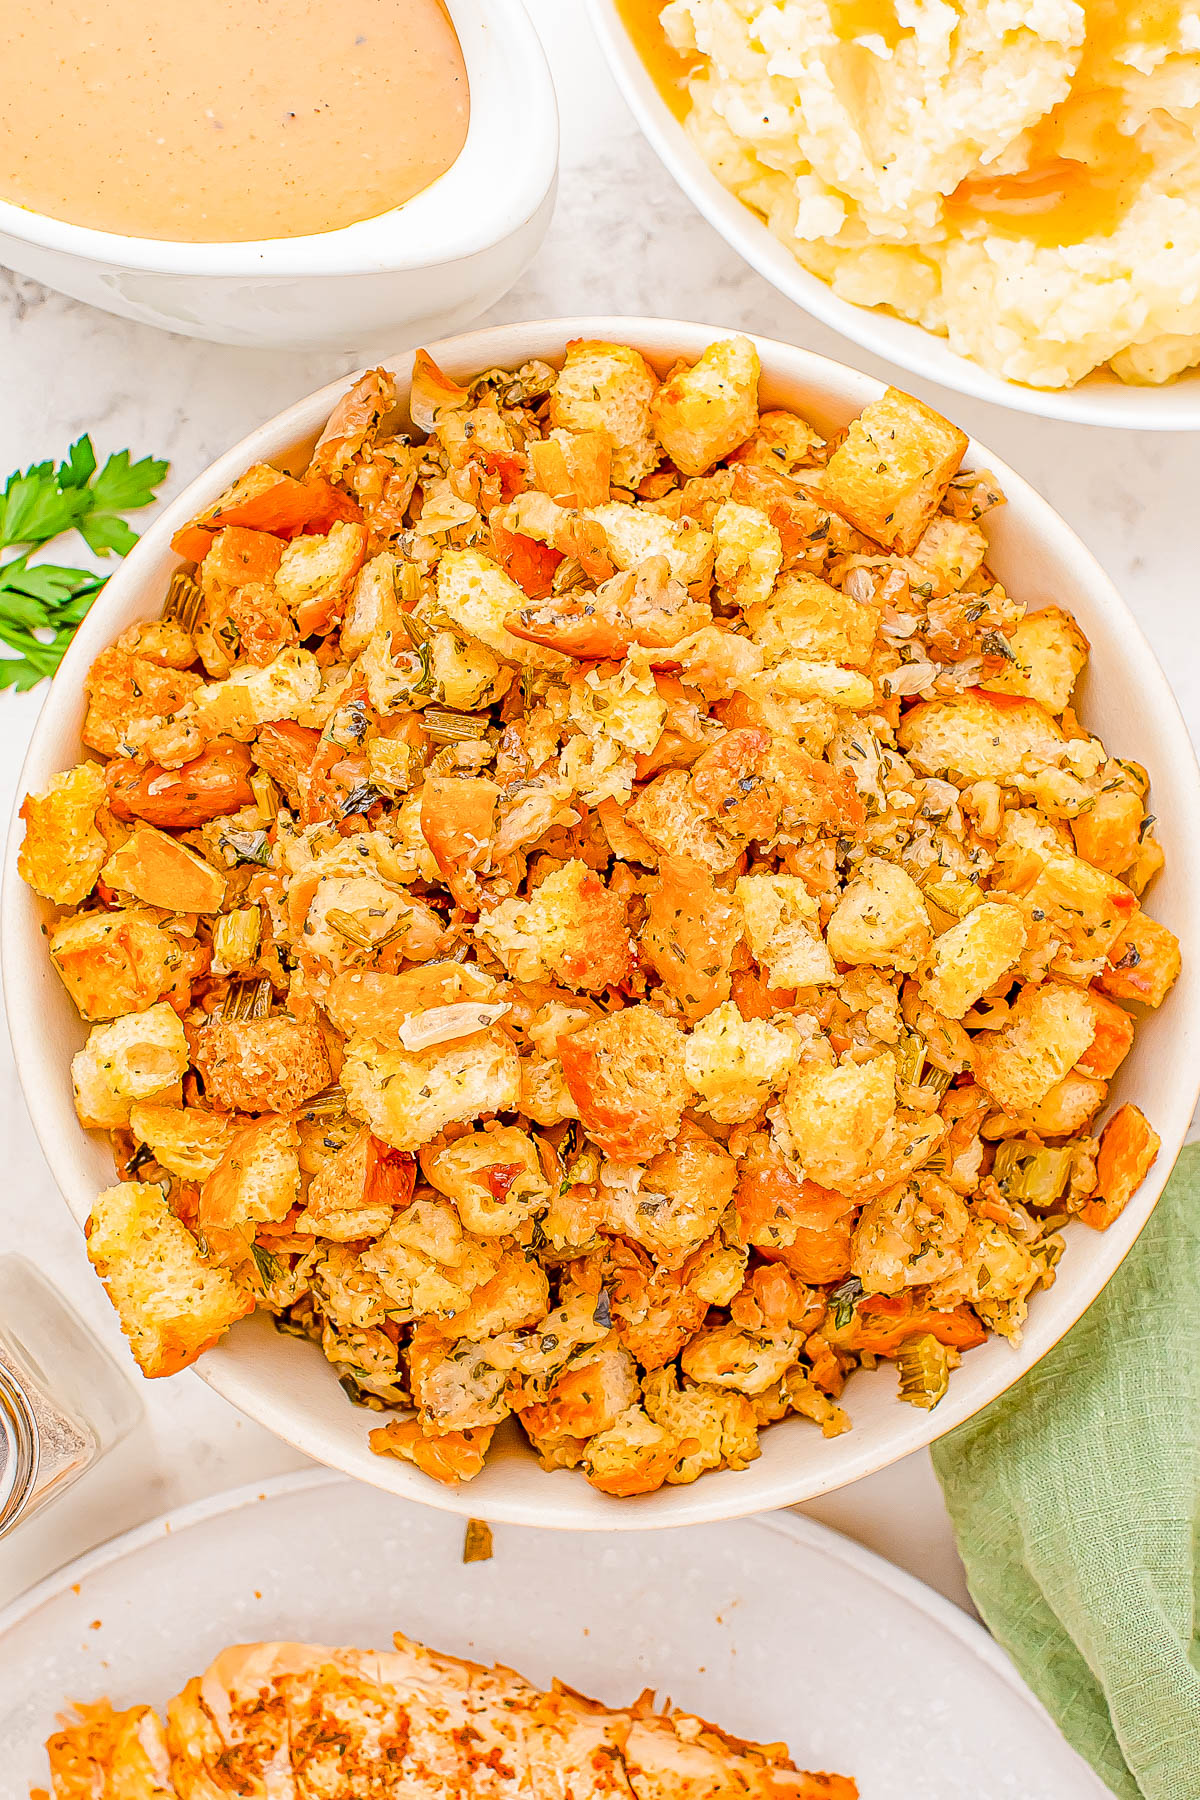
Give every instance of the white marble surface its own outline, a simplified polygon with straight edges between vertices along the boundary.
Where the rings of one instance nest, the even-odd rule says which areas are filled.
[[[751,329],[800,343],[882,375],[893,372],[806,318],[739,262],[681,196],[640,137],[609,79],[576,0],[528,0],[554,66],[563,116],[562,191],[550,235],[532,268],[489,317],[498,321],[596,311],[674,316]],[[0,472],[60,452],[83,430],[91,430],[101,453],[124,446],[173,459],[168,491],[172,493],[252,425],[354,364],[355,357],[287,356],[233,350],[163,335],[108,317],[0,270]],[[1074,525],[1116,580],[1163,660],[1193,729],[1200,720],[1200,650],[1192,612],[1196,590],[1194,531],[1200,480],[1200,445],[1178,436],[1091,431],[1030,418],[928,389],[927,396],[1023,472]],[[0,1546],[0,1602],[84,1547],[188,1499],[298,1465],[303,1460],[186,1375],[145,1385],[146,1422],[135,1436],[91,1477]],[[6,1040],[0,1048],[0,1140],[6,1146],[8,1177],[0,1186],[0,1245],[31,1257],[123,1359],[121,1339],[28,1126]],[[924,1454],[809,1508],[961,1601],[965,1593],[940,1495]],[[0,778],[6,815],[41,693],[0,697]]]

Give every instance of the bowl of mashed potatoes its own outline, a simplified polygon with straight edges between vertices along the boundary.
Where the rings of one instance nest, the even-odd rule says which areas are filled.
[[[593,19],[629,103],[654,147],[695,204],[747,261],[798,305],[871,352],[956,390],[1054,418],[1145,429],[1196,429],[1200,424],[1200,235],[1196,199],[1200,173],[1200,10],[1186,0],[1042,0],[1021,9],[998,0],[591,0]]]

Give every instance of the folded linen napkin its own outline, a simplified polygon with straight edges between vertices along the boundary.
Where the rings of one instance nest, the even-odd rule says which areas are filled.
[[[933,1451],[975,1604],[990,1629],[1071,1742],[1120,1800],[1197,1800],[1200,1795],[1200,1643],[1197,1604],[1200,1570],[1200,1150],[1186,1148],[1146,1229],[1106,1289],[1058,1346],[1006,1394],[938,1443]]]

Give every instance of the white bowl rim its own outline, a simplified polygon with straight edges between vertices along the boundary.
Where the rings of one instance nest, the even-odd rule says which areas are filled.
[[[950,349],[946,339],[881,308],[871,308],[840,298],[829,284],[804,268],[756,213],[718,180],[662,98],[634,46],[614,0],[584,0],[615,80],[639,127],[674,180],[708,222],[748,265],[795,305],[866,351],[948,390],[1002,406],[1070,423],[1155,431],[1200,431],[1200,368],[1162,386],[1126,384],[1105,371],[1096,371],[1071,389],[1041,389],[1004,378]]]
[[[0,234],[52,252],[115,268],[196,278],[337,276],[403,273],[470,258],[518,230],[535,215],[556,180],[559,136],[557,97],[545,54],[522,0],[445,0],[463,51],[471,97],[467,138],[453,165],[399,208],[322,233],[260,240],[198,242],[128,236],[70,223],[0,199]],[[520,70],[521,105],[514,110],[511,84]]]
[[[770,1474],[759,1461],[742,1472],[718,1471],[689,1486],[667,1488],[632,1501],[597,1494],[579,1476],[538,1483],[535,1500],[479,1488],[486,1476],[462,1488],[443,1487],[399,1460],[374,1455],[340,1427],[329,1431],[297,1405],[276,1399],[231,1342],[205,1354],[194,1368],[216,1392],[304,1454],[373,1484],[450,1512],[561,1529],[655,1529],[736,1517],[812,1499],[876,1472],[945,1435],[1011,1386],[1073,1325],[1111,1278],[1146,1223],[1174,1165],[1200,1094],[1200,1032],[1193,1031],[1177,994],[1175,1056],[1163,1077],[1174,1098],[1154,1098],[1163,1149],[1149,1175],[1114,1224],[1096,1237],[1094,1278],[1077,1285],[1067,1253],[1058,1283],[1037,1297],[1021,1348],[994,1362],[989,1376],[968,1380],[969,1358],[934,1413],[895,1405],[885,1444],[861,1426],[836,1442],[840,1450],[799,1482],[785,1470]],[[354,376],[346,374],[276,415],[216,460],[164,509],[114,575],[79,629],[44,703],[19,778],[18,795],[40,788],[65,759],[52,745],[65,734],[90,662],[115,636],[109,617],[123,612],[142,587],[140,572],[164,561],[171,535],[255,461],[279,455],[316,434]],[[42,1151],[73,1215],[82,1226],[94,1200],[95,1183],[81,1166],[82,1130],[61,1133],[61,1077],[39,1025],[37,973],[45,963],[41,934],[21,917],[30,897],[15,868],[23,828],[14,808],[7,841],[0,907],[0,952],[6,1010],[18,1076]],[[1160,664],[1110,579],[1059,514],[1008,465],[971,439],[964,465],[992,470],[1035,541],[1069,555],[1090,598],[1120,621],[1128,685],[1172,742],[1172,778],[1181,792],[1173,817],[1200,818],[1200,767],[1177,702]],[[489,327],[428,345],[433,356],[453,372],[519,363],[533,356],[558,354],[570,338],[603,339],[634,344],[663,367],[729,333],[729,326],[639,317],[583,316]],[[856,409],[883,392],[884,383],[802,348],[750,333],[769,376],[773,371],[838,407]],[[1171,858],[1185,892],[1200,896],[1200,833],[1182,833]],[[1200,961],[1200,918],[1193,948],[1184,943],[1185,972]],[[411,366],[411,351],[383,360],[405,376]],[[156,616],[161,599],[158,585],[139,616]]]

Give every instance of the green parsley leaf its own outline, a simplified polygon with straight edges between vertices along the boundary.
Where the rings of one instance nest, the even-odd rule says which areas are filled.
[[[14,655],[0,657],[0,688],[23,692],[54,674],[77,628],[107,579],[91,570],[50,563],[29,564],[31,552],[74,527],[95,555],[125,555],[138,538],[121,514],[150,504],[169,464],[149,457],[133,463],[127,449],[110,456],[99,471],[92,440],[85,434],[71,447],[62,463],[43,462],[10,475],[0,496],[0,549],[25,545],[22,553],[0,564],[0,642]]]

